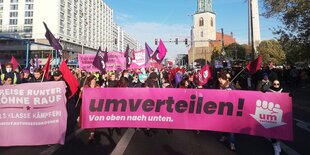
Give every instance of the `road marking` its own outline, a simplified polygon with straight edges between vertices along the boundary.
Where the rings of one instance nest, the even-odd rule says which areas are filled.
[[[300,155],[300,154],[285,144],[286,143],[280,142],[281,147],[283,151],[287,153],[289,155]]]
[[[111,155],[119,155],[124,154],[125,151],[135,132],[135,129],[127,129],[126,133],[123,136],[116,146],[114,150],[112,151]]]
[[[301,128],[309,132],[310,132],[310,130],[308,126],[300,122],[299,121],[296,125]]]
[[[310,132],[310,123],[308,123],[298,119],[294,119],[296,122],[297,120],[296,126],[297,126],[309,132]]]
[[[53,145],[52,145],[45,150],[40,153],[40,155],[51,155],[63,146],[59,144],[55,144]],[[84,130],[80,128],[80,129],[77,130],[73,133],[67,136],[66,141],[67,142],[71,141],[72,139],[83,131]]]
[[[297,119],[294,118],[294,120],[304,124],[307,126],[310,126],[310,123],[305,122],[301,120]]]

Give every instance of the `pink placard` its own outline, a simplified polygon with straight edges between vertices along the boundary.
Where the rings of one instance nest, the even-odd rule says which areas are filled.
[[[34,83],[4,86],[0,86],[0,138],[1,136],[0,146],[22,146],[56,144],[64,144],[66,129],[67,113],[66,111],[65,82],[45,82],[43,83]]]
[[[108,56],[107,69],[109,71],[118,70],[122,70],[126,69],[125,63],[126,64],[125,60],[124,53],[120,52],[108,52]],[[89,72],[95,72],[99,71],[97,68],[92,65],[94,58],[97,55],[95,54],[78,54],[78,56],[79,68],[80,68]]]
[[[287,93],[264,93],[253,91],[238,91],[216,90],[190,89],[167,89],[145,88],[100,88],[90,89],[84,89],[83,95],[82,112],[82,128],[102,128],[106,127],[155,128],[177,129],[200,130],[207,130],[223,132],[229,132],[246,134],[288,140],[293,140],[292,127],[292,100]]]

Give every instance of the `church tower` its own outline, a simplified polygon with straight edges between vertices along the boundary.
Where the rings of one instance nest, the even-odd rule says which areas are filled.
[[[207,61],[211,62],[212,49],[211,45],[209,41],[212,40],[216,40],[216,15],[213,11],[212,6],[212,0],[198,0],[197,7],[197,11],[193,16],[193,24],[191,32],[191,48],[189,52],[189,63],[193,64],[193,60],[195,60],[195,62],[199,63],[200,66],[203,66]],[[199,59],[202,62],[198,62]]]

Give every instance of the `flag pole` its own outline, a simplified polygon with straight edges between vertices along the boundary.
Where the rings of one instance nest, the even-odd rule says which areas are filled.
[[[79,95],[78,99],[75,105],[75,109],[76,108],[81,98],[81,93],[83,92],[80,92]],[[84,87],[88,78],[88,76],[86,76],[86,79],[85,79],[81,88],[85,88]]]
[[[230,81],[233,82],[246,68],[247,67],[243,67],[243,69]]]
[[[45,74],[46,74],[46,70],[44,70],[42,77],[41,82],[42,84]]]

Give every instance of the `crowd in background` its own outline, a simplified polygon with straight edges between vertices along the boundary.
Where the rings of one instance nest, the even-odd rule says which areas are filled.
[[[281,68],[271,68],[267,65],[262,67],[259,71],[252,75],[247,70],[243,70],[240,75],[239,73],[243,68],[218,69],[214,68],[212,70],[212,78],[205,84],[200,87],[196,72],[193,70],[187,70],[176,66],[172,68],[165,68],[160,70],[155,68],[145,68],[132,70],[114,71],[109,71],[104,74],[97,72],[91,73],[72,66],[71,71],[79,83],[79,91],[75,94],[71,94],[70,90],[67,88],[66,96],[68,97],[73,95],[75,96],[67,100],[68,121],[67,124],[67,133],[71,133],[75,127],[80,113],[81,97],[83,88],[113,88],[117,87],[144,88],[170,88],[193,89],[227,89],[232,90],[236,89],[243,90],[255,90],[265,92],[282,92],[283,86],[288,87],[296,87],[305,88],[309,86],[310,68],[296,69],[294,66]],[[19,68],[13,70],[13,65],[10,63],[6,63],[1,70],[1,85],[6,85],[27,83],[53,81],[64,81],[62,74],[57,67],[52,68],[50,73],[49,71],[50,78],[47,80],[41,68],[37,68],[30,72],[28,69],[19,70]],[[235,151],[234,140],[234,135],[232,133],[228,135],[230,143],[230,149]],[[95,130],[91,130],[89,139],[94,141],[95,135]],[[278,142],[272,139],[275,150],[279,149]],[[150,132],[153,130],[145,130],[146,135],[150,136],[157,132]],[[226,136],[225,134],[219,141],[224,141]],[[141,75],[146,75],[145,78],[141,78]],[[115,129],[118,134],[120,129]],[[167,131],[171,134],[171,129]]]

